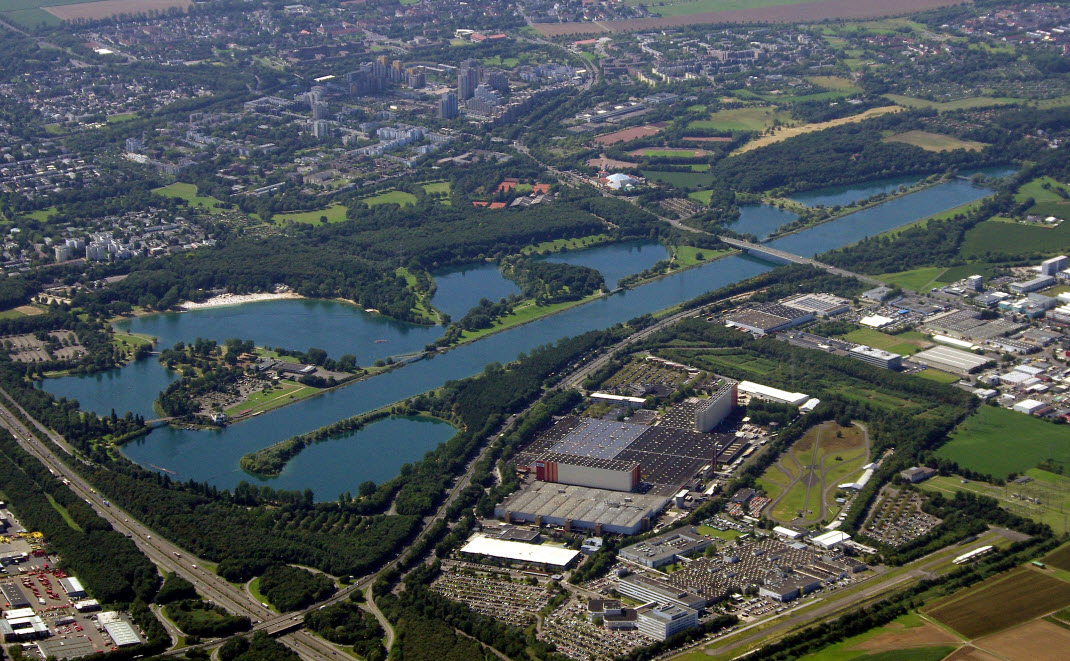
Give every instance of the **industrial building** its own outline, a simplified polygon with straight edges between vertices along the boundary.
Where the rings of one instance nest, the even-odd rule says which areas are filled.
[[[1055,276],[1061,271],[1067,268],[1068,260],[1067,256],[1058,256],[1042,261],[1040,267],[1040,272],[1042,276]]]
[[[13,584],[5,583],[0,586],[0,594],[2,594],[4,601],[8,604],[8,608],[15,609],[24,608],[30,606],[30,602],[19,587]]]
[[[1008,287],[1011,292],[1021,294],[1037,291],[1048,287],[1054,284],[1056,280],[1054,275],[1041,275],[1026,281],[1011,283]]]
[[[783,300],[783,305],[807,312],[811,312],[819,317],[826,318],[842,314],[850,310],[850,301],[846,299],[826,293],[817,293],[815,294],[806,294]]]
[[[623,461],[611,459],[549,452],[543,455],[535,462],[536,479],[547,482],[566,484],[618,491],[632,491],[638,487],[640,480],[640,464],[635,461]]]
[[[695,430],[704,433],[708,433],[720,425],[736,405],[738,396],[737,383],[733,382],[720,388],[707,399],[700,400],[695,409]]]
[[[461,553],[486,556],[534,564],[549,568],[562,569],[567,567],[580,555],[579,551],[549,546],[502,540],[478,534],[471,537],[465,546],[460,549]]]
[[[920,352],[911,357],[912,361],[925,366],[953,373],[966,374],[975,372],[993,361],[988,357],[944,346],[938,346]]]
[[[799,309],[780,304],[763,304],[756,306],[732,312],[725,316],[726,325],[759,335],[763,335],[787,329],[814,320],[815,312],[805,312]]]
[[[768,401],[791,404],[799,406],[806,402],[810,398],[806,394],[781,390],[749,381],[743,381],[738,384],[738,392],[747,395]]]
[[[676,585],[660,577],[649,574],[633,573],[617,579],[616,585],[617,591],[621,594],[644,603],[654,602],[673,605],[698,611],[704,609],[708,602],[706,598]]]
[[[673,605],[672,604],[647,606],[638,609],[637,628],[639,632],[649,637],[659,640],[664,640],[677,633],[696,627],[698,622],[698,614],[696,610]]]
[[[859,324],[871,328],[878,329],[894,323],[895,319],[880,315],[871,315],[863,317],[859,320]]]
[[[912,467],[900,472],[900,476],[911,483],[920,483],[936,475],[937,471],[931,468],[925,467]]]
[[[1029,415],[1034,415],[1047,408],[1046,404],[1038,400],[1030,399],[1025,399],[1018,402],[1013,405],[1013,410],[1028,414]]]
[[[902,357],[898,354],[878,349],[872,348],[864,345],[860,345],[850,349],[848,354],[852,357],[872,365],[886,369],[894,370],[898,370],[902,368]]]
[[[114,620],[103,624],[106,631],[111,638],[115,646],[121,647],[139,644],[141,641],[131,625],[127,622],[120,619]]]
[[[59,578],[59,582],[65,591],[73,600],[85,598],[87,594],[79,580],[75,577]]]
[[[833,530],[814,537],[811,540],[814,544],[822,548],[829,549],[835,548],[850,540],[851,536],[845,532]]]
[[[618,554],[620,558],[651,568],[655,568],[676,562],[679,557],[686,557],[703,551],[713,542],[710,538],[700,534],[695,526],[684,528],[660,535],[626,547],[620,550]]]
[[[6,642],[17,642],[41,639],[52,635],[40,616],[33,614],[25,614],[31,609],[21,609],[25,612],[17,614],[9,611],[6,619],[0,619],[0,636]]]
[[[512,495],[495,508],[495,517],[507,521],[527,522],[539,525],[561,526],[567,529],[585,529],[594,530],[596,534],[614,533],[632,535],[648,528],[651,520],[669,503],[670,496],[620,492],[576,486],[538,482]]]
[[[714,556],[693,558],[678,571],[668,575],[667,581],[680,590],[685,590],[705,598],[708,604],[720,602],[732,594],[745,594],[754,589],[764,596],[781,601],[789,601],[820,587],[866,568],[865,564],[845,557],[839,549],[821,550],[796,541],[790,541],[778,536],[765,538],[736,547],[726,547]]]

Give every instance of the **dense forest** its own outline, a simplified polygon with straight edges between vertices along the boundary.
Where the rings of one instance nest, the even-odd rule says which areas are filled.
[[[590,267],[522,258],[504,259],[502,266],[503,276],[516,281],[525,297],[534,299],[537,305],[542,305],[579,300],[593,293],[605,288],[605,280],[601,273]]]
[[[265,570],[259,581],[259,589],[277,609],[283,612],[298,610],[325,599],[335,592],[335,584],[331,578],[321,573],[315,573],[303,568],[286,565],[272,565]]]

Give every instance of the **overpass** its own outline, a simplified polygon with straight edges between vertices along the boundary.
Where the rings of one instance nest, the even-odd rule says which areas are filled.
[[[816,260],[773,248],[767,245],[757,244],[734,238],[719,235],[718,238],[724,243],[739,249],[746,254],[751,254],[765,260],[780,263],[805,264],[819,268],[836,275],[853,278],[875,285],[885,284],[874,278],[858,274],[823,263]]]

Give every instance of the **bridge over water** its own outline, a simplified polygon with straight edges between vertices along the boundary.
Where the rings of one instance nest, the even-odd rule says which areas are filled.
[[[811,258],[804,257],[764,245],[724,236],[717,237],[726,244],[739,249],[745,253],[754,255],[762,259],[779,263],[789,263],[810,265],[825,270],[830,273],[846,277],[856,278],[864,282],[880,286],[882,282],[874,278],[829,265]]]

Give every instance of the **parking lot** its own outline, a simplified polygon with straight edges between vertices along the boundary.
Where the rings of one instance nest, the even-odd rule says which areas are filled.
[[[940,523],[940,519],[921,511],[923,497],[914,491],[905,489],[899,490],[886,486],[875,504],[864,528],[866,535],[894,547],[902,546],[927,533]]]
[[[635,631],[615,631],[594,624],[587,619],[586,598],[574,596],[562,606],[545,617],[542,629],[537,637],[555,645],[558,652],[579,661],[611,659],[625,655],[636,647],[652,644],[653,640]]]
[[[548,604],[557,591],[544,585],[533,586],[512,578],[509,573],[489,572],[478,572],[468,569],[445,568],[431,586],[432,590],[448,598],[465,604],[475,611],[521,628],[528,626],[534,619],[539,610]]]

